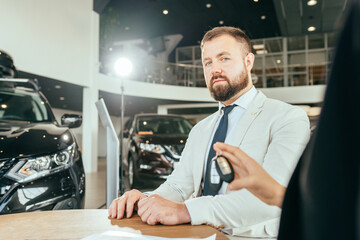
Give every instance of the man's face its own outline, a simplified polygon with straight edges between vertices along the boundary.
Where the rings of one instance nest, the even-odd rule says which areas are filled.
[[[224,102],[232,98],[242,90],[248,86],[249,82],[248,73],[245,64],[245,55],[242,51],[243,45],[230,35],[222,35],[204,43],[202,51],[202,58],[205,78],[207,86],[213,98],[218,101]]]

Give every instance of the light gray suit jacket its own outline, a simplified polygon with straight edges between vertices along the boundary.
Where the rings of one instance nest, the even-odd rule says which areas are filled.
[[[190,133],[179,164],[167,181],[152,193],[158,194],[168,199],[178,202],[185,202],[191,217],[191,223],[195,225],[202,224],[208,224],[218,227],[232,228],[234,235],[265,237],[277,235],[280,214],[281,210],[277,207],[267,205],[258,199],[245,189],[237,191],[227,191],[225,195],[209,196],[201,196],[201,190],[204,163],[208,145],[216,122],[220,114],[220,110],[196,124]],[[301,108],[287,104],[277,100],[269,99],[259,91],[240,121],[230,144],[239,147],[262,166],[274,178],[281,184],[286,186],[302,152],[309,139],[310,134],[308,117]]]

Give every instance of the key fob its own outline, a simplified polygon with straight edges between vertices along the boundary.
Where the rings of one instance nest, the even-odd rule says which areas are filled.
[[[215,165],[218,173],[221,179],[226,182],[229,183],[234,179],[234,172],[232,166],[226,157],[225,157],[220,154],[214,157]]]

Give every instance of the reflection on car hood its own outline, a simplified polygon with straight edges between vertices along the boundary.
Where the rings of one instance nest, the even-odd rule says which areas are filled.
[[[73,137],[69,130],[64,127],[59,127],[52,123],[33,123],[29,124],[20,122],[15,123],[13,122],[6,123],[0,122],[0,159],[5,159],[17,157],[23,157],[40,155],[44,154],[53,153],[58,150],[62,150],[74,142]]]
[[[158,134],[160,135],[136,135],[134,136],[134,140],[139,143],[159,144],[164,144],[168,145],[171,144],[185,144],[188,137],[188,135],[187,134],[179,135],[162,135]]]

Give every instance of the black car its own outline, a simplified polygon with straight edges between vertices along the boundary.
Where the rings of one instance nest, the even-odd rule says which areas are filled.
[[[186,119],[182,117],[174,115],[139,114],[133,118],[126,122],[124,129],[124,156],[123,160],[127,170],[125,174],[128,180],[128,186],[133,187],[138,183],[144,183],[151,179],[156,184],[163,182],[173,170],[179,162],[181,154],[183,150],[189,133],[192,127],[191,123]]]
[[[82,160],[81,153],[74,137],[69,128],[79,127],[82,122],[81,116],[64,114],[61,120],[61,125],[57,122],[49,104],[34,82],[30,80],[14,79],[0,79],[0,214],[14,213],[28,211],[49,210],[83,208],[85,192],[85,177]]]

